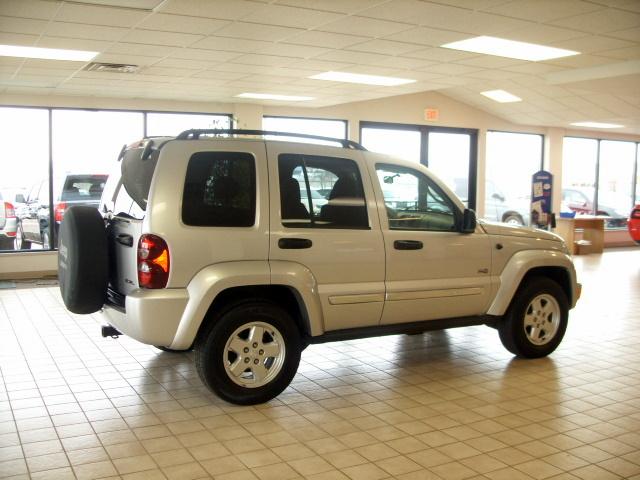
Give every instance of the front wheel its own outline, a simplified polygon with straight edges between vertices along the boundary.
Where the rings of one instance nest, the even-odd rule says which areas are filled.
[[[26,240],[25,241],[23,229],[19,224],[16,232],[15,243],[15,247],[14,245],[15,250],[26,250],[31,249],[31,242]]]
[[[537,358],[546,356],[553,352],[560,343],[566,330],[568,318],[568,303],[566,295],[560,286],[554,281],[545,277],[532,277],[518,291],[507,313],[499,325],[498,329],[501,341],[507,350],[516,355],[528,358]]]
[[[241,405],[248,405],[266,402],[276,397],[288,386],[295,375],[300,361],[301,344],[299,331],[293,319],[288,312],[273,304],[262,301],[252,301],[234,306],[212,320],[207,328],[200,335],[195,345],[195,366],[202,381],[214,392],[228,402]]]

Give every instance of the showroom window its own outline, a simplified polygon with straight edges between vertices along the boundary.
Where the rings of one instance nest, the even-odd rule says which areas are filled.
[[[369,150],[401,158],[427,166],[470,208],[475,208],[476,202],[475,196],[477,173],[477,130],[469,129],[369,122],[360,122],[360,143]]]
[[[29,108],[13,108],[1,107],[0,112],[0,150],[2,157],[0,172],[0,243],[0,251],[14,250],[14,246],[24,250],[32,247],[31,236],[40,235],[43,230],[48,234],[49,214],[49,158],[50,154],[49,135],[49,111],[45,109]],[[34,249],[42,248],[40,244],[33,244]]]
[[[231,117],[228,115],[217,115],[182,113],[172,113],[150,112],[146,114],[146,136],[175,136],[186,130],[193,129],[231,129]]]
[[[565,137],[563,152],[563,178],[561,212],[606,216],[605,227],[609,229],[625,229],[628,217],[637,195],[637,144],[633,142],[571,137]]]
[[[231,114],[203,114],[58,108],[0,107],[0,121],[3,126],[0,136],[3,158],[11,160],[0,172],[0,252],[14,251],[16,247],[21,250],[55,249],[60,224],[67,209],[73,205],[98,205],[109,174],[117,167],[116,160],[123,146],[149,135],[174,135],[190,128],[231,128]]]
[[[525,225],[529,225],[529,215],[532,175],[542,169],[543,153],[543,135],[492,131],[487,131],[486,141],[485,196],[484,200],[485,210],[484,218],[488,220]]]
[[[262,122],[262,129],[268,131],[287,132],[328,137],[334,138],[347,139],[347,122],[344,120],[324,119],[312,118],[290,117],[264,116]],[[294,137],[270,136],[266,137],[270,139],[286,141],[290,140],[297,141],[303,141],[307,143],[336,145],[334,142],[324,142],[320,140],[295,138]]]

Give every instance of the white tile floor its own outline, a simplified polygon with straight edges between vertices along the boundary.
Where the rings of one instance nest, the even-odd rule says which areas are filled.
[[[414,336],[397,336],[313,346],[304,351],[302,365],[291,388],[270,404],[253,407],[234,407],[219,400],[203,388],[187,354],[169,354],[124,338],[117,340],[100,338],[97,318],[70,315],[62,306],[56,287],[0,289],[0,477],[30,478],[219,479],[283,479],[296,478],[370,480],[386,478],[415,479],[587,479],[640,478],[640,247],[575,258],[584,290],[579,306],[571,313],[569,330],[561,347],[549,358],[532,361],[514,359],[500,345],[496,331],[486,327],[474,327]]]

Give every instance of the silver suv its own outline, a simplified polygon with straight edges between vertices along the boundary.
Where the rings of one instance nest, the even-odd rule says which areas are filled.
[[[483,324],[496,328],[506,349],[525,358],[549,355],[561,343],[569,313],[581,291],[567,248],[560,237],[542,230],[477,222],[475,217],[445,185],[421,165],[369,152],[352,141],[321,138],[339,145],[331,146],[263,139],[274,132],[230,130],[189,130],[175,137],[145,139],[123,149],[116,173],[109,177],[99,209],[74,206],[67,211],[61,229],[59,272],[61,292],[68,309],[79,314],[101,311],[108,325],[103,334],[126,334],[142,342],[173,351],[195,350],[195,364],[204,383],[221,397],[236,404],[254,404],[272,399],[286,388],[296,373],[302,350],[311,343]],[[313,192],[329,192],[324,199]]]

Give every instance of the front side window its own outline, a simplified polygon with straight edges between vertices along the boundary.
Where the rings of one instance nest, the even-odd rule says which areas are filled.
[[[184,224],[193,226],[246,227],[253,226],[255,222],[256,196],[256,179],[254,158],[250,153],[228,152],[198,152],[191,157],[188,164],[183,196],[182,217]]]
[[[278,161],[281,205],[281,216],[283,225],[287,227],[359,229],[367,229],[369,225],[361,177],[356,163],[352,160],[339,158],[292,154],[281,154]]]
[[[456,209],[451,201],[438,186],[420,172],[408,168],[390,165],[378,165],[376,169],[378,178],[382,189],[389,221],[389,228],[395,230],[456,231]]]

